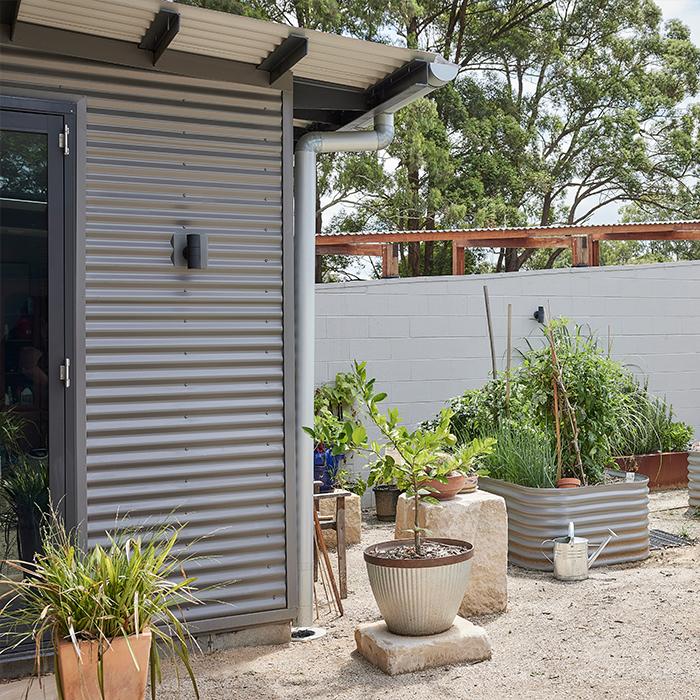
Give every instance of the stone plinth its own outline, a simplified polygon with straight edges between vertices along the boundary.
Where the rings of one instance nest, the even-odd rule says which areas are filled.
[[[355,639],[358,651],[363,657],[389,675],[413,672],[460,663],[475,663],[491,658],[491,646],[486,630],[458,616],[453,626],[441,634],[417,637],[395,635],[389,632],[384,621],[362,624],[355,631]]]
[[[345,515],[346,545],[360,544],[361,540],[361,525],[362,521],[361,500],[360,496],[354,494],[345,498]],[[332,498],[319,500],[319,514],[322,516],[331,516],[335,517],[336,511],[336,500]],[[327,547],[335,548],[337,544],[336,533],[334,530],[324,530],[323,535]]]
[[[475,545],[469,584],[459,610],[460,615],[465,616],[495,613],[505,611],[507,603],[508,524],[504,498],[477,489],[474,493],[457,495],[455,499],[434,504],[422,503],[420,507],[420,525],[428,530],[428,536],[465,540]],[[413,500],[401,495],[398,502],[395,534],[396,538],[407,538],[413,535],[408,531],[413,525]]]

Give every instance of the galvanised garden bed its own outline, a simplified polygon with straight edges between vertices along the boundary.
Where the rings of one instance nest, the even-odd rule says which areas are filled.
[[[700,450],[696,450],[689,453],[688,469],[689,477],[689,500],[691,508],[700,508]]]
[[[565,489],[527,487],[487,477],[480,478],[479,485],[483,490],[502,496],[506,502],[508,518],[509,562],[525,568],[551,572],[554,568],[546,556],[552,556],[552,543],[543,546],[543,541],[567,535],[569,521],[574,521],[577,536],[588,538],[591,544],[597,544],[607,537],[610,529],[617,533],[592,566],[602,566],[643,560],[649,556],[649,538],[648,509],[649,493],[647,477],[635,474],[634,481],[624,481],[625,473],[611,470],[608,475],[619,480],[599,485]],[[700,459],[698,466],[700,480]]]

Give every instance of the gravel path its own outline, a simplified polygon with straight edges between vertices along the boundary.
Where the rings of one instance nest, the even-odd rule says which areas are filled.
[[[502,615],[473,620],[487,629],[493,645],[493,660],[472,666],[457,666],[391,678],[372,667],[354,652],[353,629],[360,622],[379,619],[362,563],[362,545],[349,550],[349,596],[345,618],[322,621],[329,633],[321,640],[282,647],[257,647],[216,653],[197,660],[196,670],[204,700],[385,699],[481,698],[485,699],[628,698],[678,700],[700,696],[700,543],[690,547],[655,553],[642,565],[596,569],[588,581],[572,584],[557,582],[548,576],[513,568],[509,572],[509,610]],[[687,491],[676,491],[652,495],[652,527],[700,537],[700,521],[684,517]],[[374,521],[363,535],[363,545],[392,538],[392,528]],[[160,695],[166,700],[188,700],[194,696],[185,685],[179,689],[172,676]],[[2,691],[10,688],[0,685],[0,699],[16,700]]]

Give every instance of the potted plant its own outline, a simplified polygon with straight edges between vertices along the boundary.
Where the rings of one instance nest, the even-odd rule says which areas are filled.
[[[693,437],[693,429],[688,425],[675,419],[672,407],[661,398],[650,396],[646,384],[631,386],[627,395],[626,410],[623,429],[618,431],[611,437],[612,449],[617,464],[622,470],[636,472],[648,476],[650,488],[686,487],[688,483],[688,450]]]
[[[314,441],[314,479],[321,482],[320,492],[330,492],[334,487],[334,483],[348,452],[352,451],[367,438],[363,426],[356,421],[354,385],[351,374],[345,373],[338,373],[333,383],[326,384],[317,388],[314,397],[314,427],[303,427]]]
[[[341,468],[341,464],[348,452],[358,449],[366,440],[366,432],[363,426],[350,421],[343,421],[334,415],[325,406],[316,410],[313,428],[304,426],[304,431],[311,436],[314,442],[314,479],[321,482],[321,492],[329,492],[333,489],[337,474]]]
[[[11,463],[6,465],[0,483],[0,495],[7,505],[7,511],[2,514],[6,528],[16,527],[19,559],[30,562],[35,554],[41,551],[41,523],[49,507],[49,483],[47,459],[31,459],[25,455],[19,455]]]
[[[386,442],[384,446],[372,441],[370,448],[376,458],[370,472],[370,483],[380,480],[384,483],[393,482],[410,497],[415,498],[413,538],[379,543],[366,549],[364,555],[371,587],[377,604],[389,630],[395,634],[415,636],[438,634],[452,626],[468,583],[474,546],[465,541],[426,537],[419,523],[420,501],[437,502],[426,482],[430,480],[437,454],[454,444],[455,439],[450,430],[450,412],[444,411],[436,428],[410,430],[402,425],[397,409],[389,409],[385,416],[377,405],[386,398],[386,394],[374,391],[374,379],[367,379],[365,365],[356,363],[354,367],[360,402]],[[385,450],[388,444],[401,458],[397,460]]]
[[[439,454],[434,467],[430,471],[432,478],[423,485],[434,491],[434,496],[439,500],[451,500],[459,493],[468,493],[477,490],[479,476],[488,476],[488,470],[478,465],[481,459],[492,453],[496,441],[493,437],[486,438],[476,438],[456,448],[454,452]]]
[[[177,656],[184,665],[193,685],[195,696],[199,697],[187,646],[194,642],[177,612],[181,605],[197,604],[193,586],[194,579],[186,577],[183,570],[186,560],[174,558],[173,550],[183,527],[164,527],[155,531],[109,536],[107,547],[97,546],[85,551],[76,546],[73,535],[66,531],[59,517],[51,510],[42,532],[43,550],[30,562],[17,560],[6,562],[11,569],[24,574],[24,579],[0,575],[0,585],[8,590],[0,598],[0,615],[4,623],[0,637],[6,643],[0,649],[7,651],[29,641],[34,642],[36,667],[39,672],[43,643],[50,637],[53,646],[58,697],[62,700],[143,700],[150,662],[151,698],[156,699],[161,667],[160,652]]]

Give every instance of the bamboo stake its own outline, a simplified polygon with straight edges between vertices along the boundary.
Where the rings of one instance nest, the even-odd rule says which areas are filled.
[[[341,616],[344,614],[341,598],[332,569],[329,555],[323,537],[318,514],[314,509],[313,513],[314,519],[314,524],[317,542],[321,552],[323,560],[325,563],[330,580],[331,585],[338,609]]]
[[[506,397],[505,401],[506,407],[506,412],[508,412],[510,396],[510,378],[511,370],[512,348],[512,304],[509,303],[507,307],[507,340],[506,363]]]
[[[557,483],[562,477],[562,458],[561,435],[558,394],[558,385],[555,376],[555,372],[557,372],[557,367],[556,358],[551,329],[549,329],[550,348],[552,357],[552,381],[555,425],[557,460],[557,468],[556,477]]]
[[[497,379],[497,372],[494,337],[491,314],[488,288],[484,284],[483,288],[488,330],[490,344],[490,348],[492,364],[492,373],[493,379]]]
[[[325,570],[324,564],[321,558],[321,553],[315,536],[314,535],[315,548],[317,553],[318,563],[318,573],[321,583],[321,584],[328,607],[329,613],[333,614],[334,610],[332,602],[332,597],[329,592],[329,587],[326,582],[327,576]],[[320,619],[320,611],[317,610],[318,619]]]
[[[581,481],[585,486],[585,474],[583,468],[582,460],[578,438],[579,433],[574,409],[570,402],[563,380],[563,374],[557,358],[552,331],[550,327],[549,334],[550,344],[553,356],[553,362],[555,365],[558,388],[561,393],[564,404],[567,410],[572,431],[572,443],[576,458],[576,466],[581,477]]]

